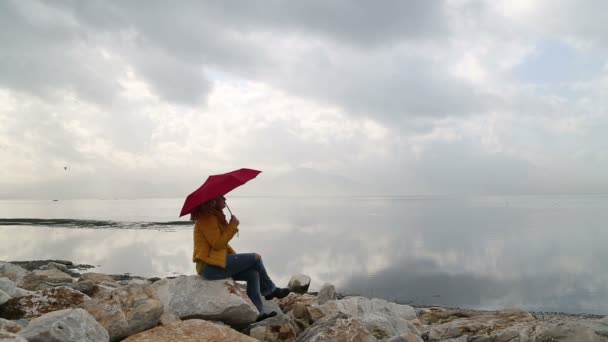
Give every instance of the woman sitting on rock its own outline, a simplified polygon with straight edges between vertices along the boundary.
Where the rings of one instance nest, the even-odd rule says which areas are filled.
[[[194,247],[193,260],[196,264],[196,272],[208,280],[216,280],[228,278],[247,282],[247,294],[259,312],[258,321],[275,316],[276,312],[265,313],[263,308],[261,294],[268,300],[275,298],[283,298],[291,292],[288,288],[277,288],[266,272],[260,255],[256,253],[236,253],[228,243],[238,231],[239,220],[233,215],[228,223],[222,210],[226,207],[226,200],[223,195],[202,204],[193,210],[191,214],[191,220],[195,221],[194,234]]]

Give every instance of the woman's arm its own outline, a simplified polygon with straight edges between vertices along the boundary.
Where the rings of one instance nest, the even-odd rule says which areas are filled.
[[[208,215],[201,224],[204,226],[202,230],[205,238],[212,248],[217,250],[224,249],[228,247],[228,243],[234,236],[238,231],[237,224],[228,224],[225,230],[222,232],[219,222],[218,218],[213,215]]]

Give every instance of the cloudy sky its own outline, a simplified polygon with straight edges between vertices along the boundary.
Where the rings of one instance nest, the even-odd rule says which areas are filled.
[[[606,1],[525,0],[493,1],[461,0],[429,1],[220,1],[60,1],[5,0],[0,7],[0,198],[14,198],[180,196],[197,186],[209,174],[245,167],[263,170],[261,184],[272,186],[274,178],[286,183],[308,178],[321,182],[335,179],[345,186],[334,189],[337,194],[350,186],[378,194],[538,194],[608,192],[608,100],[608,25],[604,19],[608,6]]]

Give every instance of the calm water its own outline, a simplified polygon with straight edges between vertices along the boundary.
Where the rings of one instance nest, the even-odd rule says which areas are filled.
[[[432,304],[489,309],[515,306],[531,310],[578,312],[608,314],[607,230],[608,214],[608,196],[580,196],[465,198],[380,197],[368,198],[230,198],[228,204],[241,221],[240,234],[231,244],[239,252],[257,252],[263,255],[267,268],[277,283],[284,285],[295,272],[312,276],[311,290],[317,290],[325,281],[335,284],[340,292],[361,294],[405,303]],[[192,259],[192,227],[186,220],[176,218],[183,199],[144,199],[133,200],[0,201],[0,260],[65,259],[99,266],[98,271],[110,273],[128,273],[144,276],[163,276],[175,274],[195,274]]]

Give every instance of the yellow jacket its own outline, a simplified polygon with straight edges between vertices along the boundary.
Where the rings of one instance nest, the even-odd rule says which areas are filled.
[[[198,218],[195,223],[194,232],[194,245],[193,262],[196,262],[197,273],[201,274],[206,264],[217,266],[225,268],[227,254],[234,254],[236,253],[228,243],[238,231],[237,224],[228,224],[224,215],[220,210],[219,212],[205,214]]]

